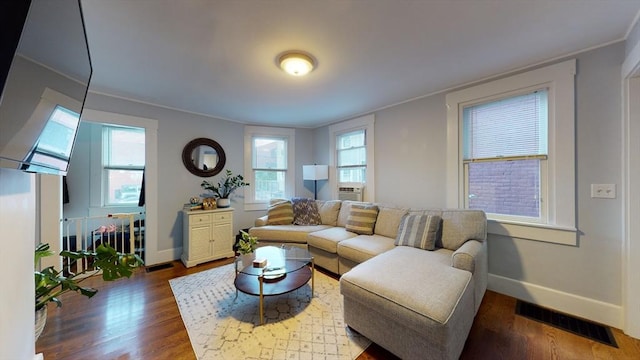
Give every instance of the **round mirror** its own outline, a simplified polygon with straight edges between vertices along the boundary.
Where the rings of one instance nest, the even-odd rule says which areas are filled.
[[[182,158],[184,164],[188,171],[195,175],[202,177],[210,177],[216,175],[224,168],[226,161],[226,156],[223,149],[216,141],[205,138],[198,138],[189,142],[183,149]]]

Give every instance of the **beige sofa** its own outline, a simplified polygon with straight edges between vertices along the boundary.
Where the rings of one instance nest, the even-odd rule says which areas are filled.
[[[315,201],[323,223],[309,226],[291,225],[268,225],[268,216],[257,219],[256,226],[250,229],[250,234],[257,236],[262,244],[285,243],[307,247],[318,265],[341,276],[340,285],[344,300],[345,321],[352,328],[403,359],[455,359],[459,357],[486,289],[487,272],[486,217],[483,211],[454,209],[410,209],[377,204],[378,210],[372,235],[360,235],[346,230],[354,205],[367,204],[349,201]],[[396,238],[405,215],[418,215],[423,214],[441,218],[435,240],[435,249],[431,251],[411,246],[395,246]]]

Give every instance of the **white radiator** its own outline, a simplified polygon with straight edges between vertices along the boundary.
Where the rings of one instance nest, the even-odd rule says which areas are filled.
[[[339,186],[338,191],[338,199],[341,200],[362,201],[363,197],[363,186]]]

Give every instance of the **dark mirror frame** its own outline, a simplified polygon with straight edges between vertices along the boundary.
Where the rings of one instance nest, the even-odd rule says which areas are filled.
[[[221,172],[226,163],[226,156],[224,151],[220,144],[213,140],[206,138],[198,138],[189,142],[184,148],[182,154],[182,158],[184,165],[189,172],[200,177],[209,177],[214,176]],[[193,151],[201,145],[212,147],[216,152],[218,156],[218,161],[216,165],[213,169],[205,170],[196,167],[192,160]]]

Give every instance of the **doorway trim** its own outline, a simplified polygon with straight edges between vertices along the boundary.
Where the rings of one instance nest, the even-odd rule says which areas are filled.
[[[89,109],[84,109],[82,116],[82,121],[94,123],[105,123],[119,125],[136,127],[145,129],[145,265],[150,266],[164,261],[159,258],[158,241],[158,232],[157,228],[158,220],[158,177],[157,173],[158,165],[158,120],[152,119]]]
[[[623,149],[623,224],[624,234],[622,250],[622,262],[623,316],[624,332],[628,335],[636,338],[640,338],[640,310],[640,282],[637,276],[640,272],[640,206],[640,143],[637,139],[640,139],[640,40],[628,54],[622,66],[622,86],[623,122],[622,127]]]

